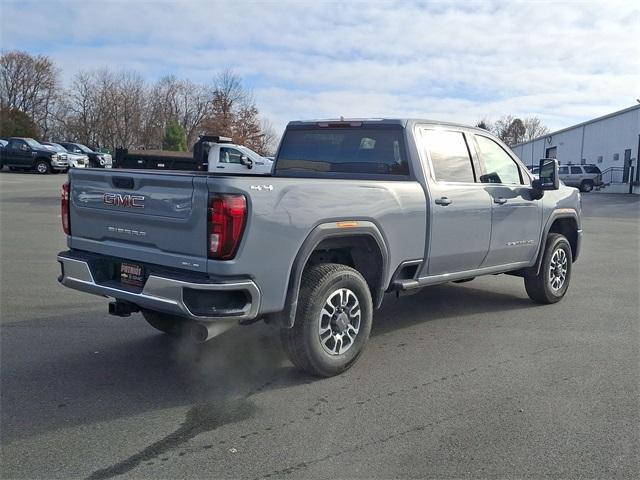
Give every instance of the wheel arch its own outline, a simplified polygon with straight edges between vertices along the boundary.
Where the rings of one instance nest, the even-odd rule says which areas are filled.
[[[281,326],[290,328],[294,325],[303,271],[307,266],[322,263],[339,263],[351,266],[364,276],[371,292],[374,308],[378,308],[382,301],[385,289],[385,280],[388,274],[389,264],[389,255],[386,243],[383,236],[378,228],[373,222],[365,221],[339,221],[319,225],[312,230],[303,243],[297,253],[290,271],[284,310],[276,314],[267,314],[267,321],[271,321],[275,317]]]
[[[566,237],[570,244],[572,256],[572,264],[576,261],[578,257],[580,248],[580,224],[578,215],[576,211],[572,209],[561,209],[552,213],[545,226],[538,251],[535,263],[530,272],[536,275],[539,273],[544,255],[546,240],[550,233],[559,233]]]
[[[52,165],[51,158],[41,155],[40,156],[36,156],[33,161],[32,167],[35,168],[35,165],[40,161],[44,161],[49,164],[50,167]]]

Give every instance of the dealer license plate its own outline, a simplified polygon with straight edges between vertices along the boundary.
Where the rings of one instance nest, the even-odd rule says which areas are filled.
[[[121,282],[127,284],[140,287],[144,285],[144,267],[141,265],[126,262],[122,262],[120,268],[120,278]]]

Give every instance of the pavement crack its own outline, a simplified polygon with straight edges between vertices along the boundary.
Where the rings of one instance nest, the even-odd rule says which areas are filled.
[[[163,438],[151,444],[139,452],[113,465],[93,472],[86,480],[103,480],[112,478],[130,471],[135,468],[143,462],[153,459],[180,446],[202,433],[212,431],[224,425],[238,422],[253,416],[257,410],[253,403],[245,397],[228,400],[224,402],[215,401],[193,406],[185,415],[185,419],[177,429]]]
[[[405,430],[389,434],[381,438],[358,444],[351,447],[310,460],[304,461],[288,467],[271,472],[254,479],[257,480],[274,477],[279,478],[284,475],[288,475],[297,471],[303,470],[315,465],[334,458],[340,457],[344,455],[354,453],[367,447],[379,445],[399,438],[409,434],[425,430],[446,421],[452,420],[456,418],[461,417],[471,412],[469,411],[457,413],[425,424],[415,426]]]

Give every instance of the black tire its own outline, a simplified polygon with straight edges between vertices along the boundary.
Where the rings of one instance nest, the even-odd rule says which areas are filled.
[[[48,161],[44,160],[37,160],[34,166],[34,170],[39,174],[47,174],[51,173],[51,166]]]
[[[163,313],[147,310],[142,310],[141,312],[146,321],[154,328],[162,332],[172,336],[180,336],[186,333],[188,321],[184,318]]]
[[[281,340],[285,351],[290,360],[297,368],[315,376],[328,377],[342,373],[353,365],[363,352],[371,331],[373,306],[371,295],[368,285],[360,273],[351,267],[339,264],[322,264],[305,269],[302,279],[295,322],[293,328],[281,328]],[[337,301],[338,305],[331,316],[321,314],[327,303]],[[327,322],[330,330],[324,342],[320,339],[321,322]],[[334,331],[346,326],[346,330],[335,334],[349,337],[345,340],[334,341]],[[357,330],[352,341],[348,331],[354,332],[357,322]],[[330,354],[326,349],[331,348],[332,343],[336,352]],[[347,304],[343,305],[341,299],[347,297]],[[356,306],[356,301],[359,306],[359,316]],[[346,349],[340,354],[342,348]]]
[[[582,192],[590,192],[593,190],[593,186],[594,186],[592,181],[586,180],[581,183],[580,190]]]
[[[572,264],[572,256],[570,244],[564,235],[553,233],[548,235],[543,258],[539,274],[524,277],[525,288],[529,297],[537,303],[546,304],[551,304],[560,301],[566,293],[570,284]],[[554,256],[558,250],[562,250],[566,259],[564,279],[557,289],[552,284],[551,273],[552,269],[558,270],[558,266],[562,264]],[[558,257],[562,258],[562,254],[558,252]],[[553,266],[551,261],[555,261]]]

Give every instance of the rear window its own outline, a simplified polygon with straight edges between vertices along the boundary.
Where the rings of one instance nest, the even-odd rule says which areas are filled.
[[[596,166],[583,166],[585,173],[594,174],[599,174],[601,173],[600,169]]]
[[[346,127],[342,128],[293,129],[286,131],[277,157],[276,172],[310,172],[354,174],[409,175],[409,168],[404,146],[403,132],[402,128],[374,128]]]

